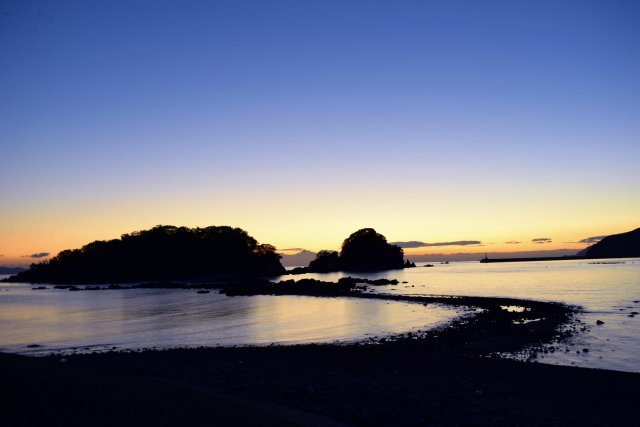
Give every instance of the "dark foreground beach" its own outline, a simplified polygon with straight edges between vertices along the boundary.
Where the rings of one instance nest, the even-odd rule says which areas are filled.
[[[395,297],[388,299],[411,300],[417,303],[439,303],[480,308],[475,314],[458,320],[444,329],[386,339],[365,345],[314,345],[279,347],[211,348],[62,355],[53,355],[39,358],[0,354],[3,398],[2,425],[56,425],[65,426],[108,425],[131,426],[207,425],[222,426],[253,425],[432,425],[579,426],[640,425],[640,374],[528,363],[498,358],[499,353],[523,351],[567,351],[558,340],[575,330],[586,327],[575,321],[572,309],[560,304],[495,298]]]
[[[64,363],[58,358],[36,358],[8,355],[0,356],[3,387],[3,425],[85,426],[90,425],[204,425],[225,426],[248,425],[498,425],[545,426],[558,425],[603,426],[638,425],[640,418],[640,374],[556,366],[465,356],[402,345],[398,346],[318,346],[182,350],[133,353],[111,353],[70,357]]]

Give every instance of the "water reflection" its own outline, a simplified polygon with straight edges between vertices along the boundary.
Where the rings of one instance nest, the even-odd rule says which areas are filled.
[[[227,298],[214,293],[197,295],[194,291],[174,290],[134,290],[71,292],[60,290],[33,291],[27,284],[2,284],[0,288],[0,351],[32,352],[43,350],[25,348],[30,344],[45,344],[44,349],[112,345],[129,348],[210,345],[288,343],[361,339],[371,335],[406,332],[450,319],[455,313],[446,309],[427,308],[417,305],[371,301],[293,297],[243,297]],[[396,294],[497,296],[561,302],[582,306],[584,311],[580,316],[589,329],[573,337],[560,351],[539,356],[543,362],[640,372],[640,313],[640,286],[640,259],[625,259],[623,263],[595,264],[580,260],[494,264],[466,263],[437,264],[433,267],[398,270],[365,275],[359,273],[350,275],[372,279],[386,278],[409,282],[395,286],[374,287],[375,291]],[[294,275],[295,279],[306,277],[335,281],[349,273]]]
[[[299,343],[361,340],[370,334],[381,336],[425,329],[450,320],[458,314],[455,310],[443,307],[359,299],[282,296],[228,297],[214,293],[204,294],[183,290],[147,290],[143,289],[76,292],[61,290],[31,290],[27,285],[9,286],[0,298],[0,350],[28,353],[75,348],[133,348],[232,345],[283,343]],[[42,347],[29,348],[34,343]]]
[[[452,263],[447,265],[437,264],[430,268],[422,267],[369,274],[353,273],[309,274],[298,276],[333,281],[348,275],[372,279],[396,279],[407,284],[374,287],[377,292],[412,295],[461,295],[506,297],[560,302],[581,306],[583,311],[580,317],[588,329],[573,337],[562,349],[551,354],[539,354],[539,361],[550,363],[640,372],[640,316],[632,313],[640,311],[640,259],[623,259],[596,263],[583,260],[484,264],[477,262]],[[584,352],[583,348],[589,348],[590,352]]]

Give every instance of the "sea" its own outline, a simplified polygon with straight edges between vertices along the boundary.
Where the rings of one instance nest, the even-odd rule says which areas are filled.
[[[44,354],[136,349],[287,344],[372,342],[384,337],[442,327],[469,312],[444,306],[351,298],[327,298],[292,296],[254,296],[228,297],[215,292],[200,294],[193,290],[169,289],[132,289],[72,292],[44,284],[0,283],[0,351],[33,355]],[[345,276],[394,279],[406,283],[373,287],[376,293],[411,295],[460,295],[502,297],[560,302],[577,307],[579,320],[585,327],[559,345],[558,351],[538,354],[535,362],[604,369],[640,372],[640,258],[599,260],[572,260],[501,263],[457,262],[367,274],[330,273],[282,276],[287,279],[314,278],[331,282]]]

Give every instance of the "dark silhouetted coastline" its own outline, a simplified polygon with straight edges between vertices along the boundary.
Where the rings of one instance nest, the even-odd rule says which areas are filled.
[[[585,249],[584,257],[593,258],[613,258],[636,257],[640,257],[640,228],[624,233],[607,236],[600,241]]]

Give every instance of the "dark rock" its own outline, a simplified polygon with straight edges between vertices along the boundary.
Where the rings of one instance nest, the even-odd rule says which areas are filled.
[[[599,320],[597,320],[596,323],[598,325],[602,325],[606,322]]]
[[[310,272],[309,268],[307,267],[296,267],[291,270],[288,271],[287,274],[294,275],[300,274],[304,274]]]

